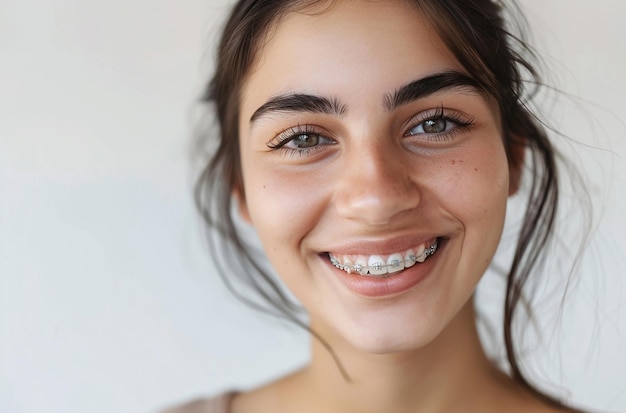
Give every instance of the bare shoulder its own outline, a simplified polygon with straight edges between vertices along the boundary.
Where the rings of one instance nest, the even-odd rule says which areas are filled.
[[[241,413],[278,412],[284,410],[290,411],[289,406],[296,405],[293,390],[299,379],[302,371],[299,371],[249,391],[239,393],[234,396],[231,403],[231,410],[227,413]]]
[[[592,413],[571,408],[559,403],[563,401],[551,401],[548,396],[543,396],[539,393],[515,381],[509,376],[497,369],[492,370],[494,380],[491,385],[484,394],[490,402],[492,411],[497,412],[505,411],[511,413]]]

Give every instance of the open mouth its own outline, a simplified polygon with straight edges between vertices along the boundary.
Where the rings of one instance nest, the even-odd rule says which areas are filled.
[[[388,278],[405,269],[422,263],[437,252],[441,239],[437,238],[434,240],[411,249],[386,255],[364,255],[360,256],[350,255],[336,255],[332,253],[328,253],[328,257],[331,263],[337,268],[349,274],[357,274],[377,278]]]

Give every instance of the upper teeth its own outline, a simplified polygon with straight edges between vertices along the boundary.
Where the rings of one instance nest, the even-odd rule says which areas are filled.
[[[385,278],[394,273],[410,267],[418,263],[424,262],[426,258],[432,255],[437,251],[438,243],[436,240],[432,245],[427,248],[424,244],[415,249],[410,249],[403,253],[394,253],[390,255],[385,259],[381,255],[361,256],[354,259],[349,256],[340,257],[329,253],[331,263],[337,268],[350,273],[354,272],[363,275],[367,275],[379,278]]]

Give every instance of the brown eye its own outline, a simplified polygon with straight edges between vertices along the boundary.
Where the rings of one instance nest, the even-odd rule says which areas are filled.
[[[422,121],[410,129],[407,133],[408,136],[427,135],[441,135],[452,131],[459,126],[464,126],[463,122],[452,120],[445,116],[437,116]]]
[[[423,129],[425,133],[441,133],[446,131],[447,125],[447,120],[443,118],[439,118],[435,119],[430,119],[423,122]]]
[[[318,145],[320,140],[320,136],[316,134],[305,133],[307,134],[301,134],[294,136],[291,140],[287,145],[288,146],[294,147],[299,149],[310,148]]]
[[[316,128],[307,125],[301,126],[299,125],[282,132],[266,145],[271,149],[277,151],[284,151],[303,154],[311,154],[318,150],[322,150],[327,146],[335,144],[336,141],[318,132]]]

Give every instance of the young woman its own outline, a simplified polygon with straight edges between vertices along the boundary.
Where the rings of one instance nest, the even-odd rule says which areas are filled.
[[[226,25],[220,46],[216,73],[208,88],[207,101],[215,105],[220,128],[219,146],[198,186],[198,200],[209,224],[228,240],[229,249],[214,248],[214,255],[224,266],[223,277],[236,294],[246,297],[232,282],[240,276],[266,300],[250,304],[288,316],[298,323],[296,309],[237,234],[232,214],[237,214],[255,229],[274,270],[307,311],[313,341],[310,364],[300,371],[251,391],[226,394],[178,407],[174,412],[282,413],[421,412],[551,412],[572,410],[536,389],[521,373],[512,325],[522,305],[523,286],[533,273],[553,229],[558,195],[554,149],[526,105],[530,93],[524,80],[536,81],[526,46],[507,31],[499,2],[488,0],[357,0],[335,1],[287,0],[240,0]],[[528,181],[528,204],[515,253],[507,271],[508,283],[503,296],[508,375],[500,371],[485,354],[477,333],[473,292],[493,258],[502,234],[508,197],[519,191],[522,174]]]

